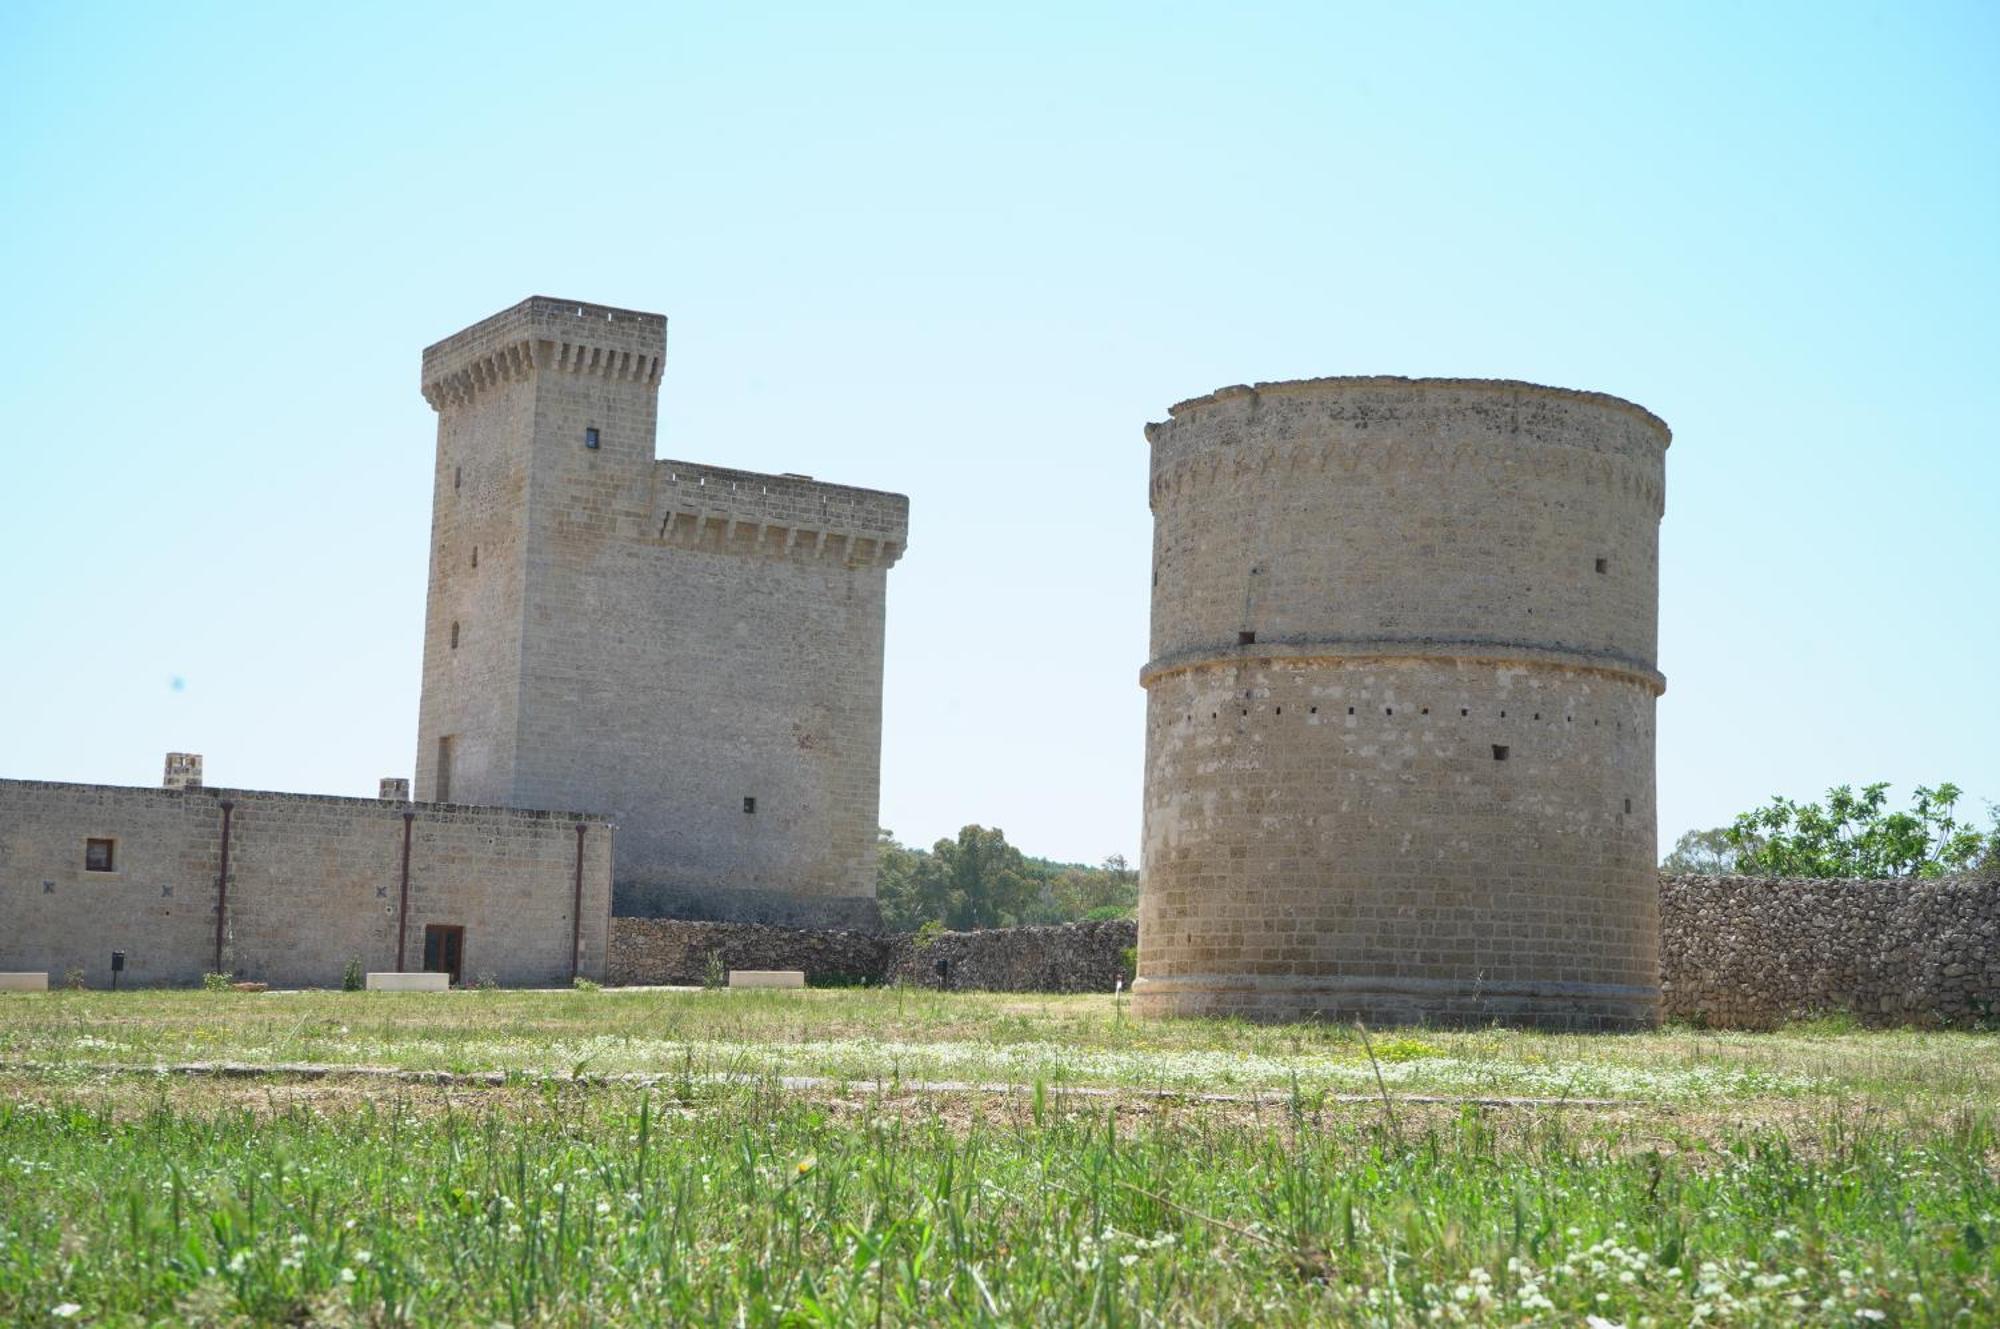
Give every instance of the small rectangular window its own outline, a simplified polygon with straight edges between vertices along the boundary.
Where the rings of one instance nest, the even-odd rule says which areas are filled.
[[[743,807],[744,814],[754,814],[756,811],[757,799],[753,796],[747,796],[742,799]]]
[[[108,838],[88,838],[86,842],[85,867],[87,871],[108,873],[115,870],[115,840]]]
[[[1494,761],[1504,761],[1508,760],[1509,754],[1509,747],[1506,745],[1497,745],[1492,745],[1492,753]]]
[[[585,446],[589,449],[598,449],[600,445],[600,435],[597,427],[587,427],[585,431]]]
[[[1608,558],[1599,557],[1595,561],[1595,571],[1599,574],[1608,574]]]
[[[1255,631],[1246,630],[1238,632],[1238,641],[1240,645],[1245,645],[1254,644],[1256,640],[1256,635]]]

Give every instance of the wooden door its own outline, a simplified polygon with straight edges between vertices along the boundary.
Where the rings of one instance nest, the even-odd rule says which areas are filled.
[[[462,925],[429,924],[424,929],[424,970],[430,972],[443,972],[449,974],[453,986],[463,986],[463,939],[464,929]]]

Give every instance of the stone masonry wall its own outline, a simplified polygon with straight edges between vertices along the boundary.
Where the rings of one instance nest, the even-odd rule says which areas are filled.
[[[1968,876],[1930,880],[1809,880],[1664,876],[1661,880],[1662,974],[1666,1017],[1726,1027],[1759,1028],[1826,1013],[1847,1012],[1875,1024],[1954,1024],[2000,1020],[2000,880]]]
[[[1641,1027],[1658,1019],[1654,776],[1658,559],[1668,430],[1649,411],[1600,394],[1497,381],[1342,378],[1233,387],[1173,406],[1169,421],[1148,426],[1154,523],[1151,655],[1140,676],[1148,691],[1137,1013],[1528,1022],[1568,1028]]]
[[[579,969],[587,977],[602,974],[609,918],[612,830],[602,819],[570,814],[209,788],[165,789],[0,780],[0,970],[47,971],[55,981],[78,969],[92,987],[109,986],[111,951],[126,952],[123,986],[192,984],[213,967],[224,803],[230,804],[229,861],[222,967],[240,977],[289,986],[338,986],[350,958],[375,971],[396,970],[405,821],[409,832],[409,911],[402,941],[406,969],[423,969],[426,924],[463,926],[463,976],[517,986],[567,983],[573,942],[578,823],[585,825]],[[86,841],[112,840],[112,871],[91,871],[85,865]]]
[[[1927,881],[1815,881],[1663,876],[1659,880],[1665,1016],[1720,1027],[1759,1028],[1830,1012],[1850,1012],[1874,1024],[1957,1024],[2000,1020],[2000,880],[1968,876]],[[1113,922],[944,934],[920,949],[911,935],[880,937],[854,931],[796,930],[751,925],[621,917],[612,919],[610,982],[698,984],[710,952],[720,950],[726,967],[804,969],[811,983],[855,979],[937,986],[936,959],[950,958],[954,989],[1106,993],[1124,972],[1124,952],[1137,943],[1134,923]]]
[[[886,581],[906,542],[908,501],[900,495],[653,457],[667,326],[661,315],[534,297],[426,350],[423,391],[439,415],[430,580],[415,792],[517,807],[578,807],[607,815],[618,825],[616,879],[635,910],[827,925],[880,919],[874,902]]]
[[[813,984],[865,980],[873,986],[900,981],[923,987],[938,987],[937,960],[949,959],[952,989],[1033,992],[1111,992],[1117,980],[1131,981],[1124,954],[1137,944],[1135,923],[1107,922],[941,934],[921,947],[911,935],[878,936],[856,931],[786,929],[750,924],[614,917],[612,923],[608,981],[618,984],[696,984],[704,981],[710,954],[718,954],[723,969],[800,969]]]

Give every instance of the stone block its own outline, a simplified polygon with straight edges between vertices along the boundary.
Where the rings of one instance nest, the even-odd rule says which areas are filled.
[[[728,976],[728,985],[732,988],[762,988],[803,989],[805,985],[805,972],[798,970],[730,970]]]
[[[409,991],[442,992],[449,989],[449,975],[441,972],[415,972],[405,973],[383,972],[371,972],[366,975],[365,986],[368,991]]]
[[[30,971],[26,972],[0,972],[0,991],[43,992],[47,991],[49,986],[49,976],[47,972]]]

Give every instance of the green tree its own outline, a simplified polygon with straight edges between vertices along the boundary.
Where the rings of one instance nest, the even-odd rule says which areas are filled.
[[[936,918],[950,928],[960,930],[1014,925],[1033,896],[1035,881],[1020,850],[1008,844],[1001,829],[970,825],[963,827],[956,838],[938,840],[913,873],[916,894],[927,918]]]
[[[1775,797],[1768,806],[1738,815],[1726,835],[1737,852],[1737,870],[1751,875],[1826,878],[1932,877],[1966,869],[1992,850],[1992,840],[1971,825],[1957,820],[1953,810],[1963,791],[1948,782],[1916,789],[1914,806],[1906,811],[1887,810],[1887,782],[1865,785],[1858,795],[1847,784],[1829,790],[1824,805]]]
[[[891,831],[882,828],[878,833],[878,867],[877,898],[885,927],[893,931],[911,932],[932,919],[924,913],[916,879],[918,868],[927,855],[924,851],[906,846],[896,841]]]
[[[1734,827],[1720,827],[1707,830],[1690,830],[1682,835],[1660,865],[1663,872],[1693,875],[1727,875],[1737,872],[1740,851],[1731,838]]]

